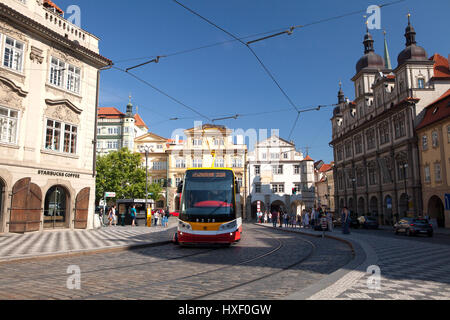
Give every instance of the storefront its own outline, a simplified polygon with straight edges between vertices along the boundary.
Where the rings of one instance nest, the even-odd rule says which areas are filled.
[[[118,223],[122,225],[122,220],[123,218],[123,225],[132,225],[131,210],[134,205],[136,206],[137,217],[136,218],[138,226],[143,226],[146,224],[147,218],[145,207],[145,199],[123,199],[117,201],[118,217]],[[152,209],[153,200],[148,199],[148,207]]]
[[[95,184],[92,174],[57,171],[40,169],[29,169],[18,166],[11,166],[5,167],[0,164],[0,219],[1,225],[0,232],[21,233],[50,230],[51,229],[87,229],[93,224],[93,204]]]

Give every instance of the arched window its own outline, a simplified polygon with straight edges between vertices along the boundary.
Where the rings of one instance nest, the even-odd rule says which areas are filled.
[[[69,196],[65,189],[60,186],[54,186],[48,190],[45,198],[44,217],[44,228],[60,228],[67,227],[68,214],[68,210]]]

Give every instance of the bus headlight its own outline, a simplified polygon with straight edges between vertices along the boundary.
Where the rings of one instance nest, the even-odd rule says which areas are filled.
[[[179,221],[179,226],[178,226],[180,230],[184,229],[185,230],[190,230],[192,229],[191,225],[188,224],[181,221]]]
[[[233,229],[237,228],[237,222],[235,221],[228,223],[221,226],[220,226],[219,230],[221,231]]]

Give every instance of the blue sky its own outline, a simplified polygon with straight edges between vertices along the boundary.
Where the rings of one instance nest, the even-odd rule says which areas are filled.
[[[289,103],[248,50],[237,42],[161,59],[159,64],[150,64],[132,72],[186,104],[213,118],[222,115],[271,111],[291,108]],[[354,76],[356,63],[363,54],[363,40],[365,29],[363,13],[297,30],[290,36],[285,35],[258,43],[252,46],[289,96],[299,108],[337,103],[338,82],[342,80],[344,92],[350,99],[354,99],[354,88],[350,79]],[[190,13],[170,0],[133,0],[123,1],[57,0],[57,4],[64,10],[71,4],[80,5],[82,12],[82,27],[100,38],[100,53],[113,60],[118,67],[126,68],[147,60],[122,61],[136,58],[163,55],[231,39],[229,36]],[[179,0],[184,4],[239,37],[307,23],[347,13],[366,9],[369,5],[389,2],[358,0],[335,1],[327,0],[304,1],[296,0],[227,0]],[[113,106],[124,112],[131,92],[133,104],[139,106],[139,113],[154,133],[170,138],[176,128],[192,128],[194,119],[203,119],[122,72],[111,70],[102,73],[100,100],[101,106]],[[418,43],[426,49],[429,56],[438,53],[447,57],[450,52],[449,27],[450,0],[408,0],[382,9],[382,27],[388,32],[388,41],[393,67],[397,66],[397,55],[405,46],[404,32],[407,24],[406,13],[411,12]],[[333,161],[333,155],[330,147],[332,107],[321,111],[302,114],[292,138],[300,150],[310,146],[310,155],[316,160]],[[297,114],[294,110],[218,122],[231,128],[279,130],[281,137],[287,139]],[[376,52],[383,56],[383,30],[372,30]],[[166,121],[174,117],[190,119]]]

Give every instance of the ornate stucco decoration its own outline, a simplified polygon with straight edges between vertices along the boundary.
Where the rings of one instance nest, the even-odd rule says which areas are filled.
[[[30,59],[33,61],[39,63],[37,64],[42,64],[44,59],[43,54],[43,50],[40,49],[36,47],[32,46],[31,45]]]
[[[75,124],[80,124],[80,119],[79,115],[81,114],[82,110],[77,107],[68,100],[67,99],[59,100],[54,100],[46,99],[45,101],[48,107],[45,112],[46,116],[68,123]]]
[[[27,43],[28,43],[27,37],[21,32],[18,31],[18,30],[11,28],[11,26],[6,23],[2,21],[0,21],[0,33],[11,37],[22,42]]]
[[[28,93],[18,86],[12,81],[0,75],[0,104],[10,107],[14,107],[18,109],[24,109],[23,104],[23,100],[27,95]]]

